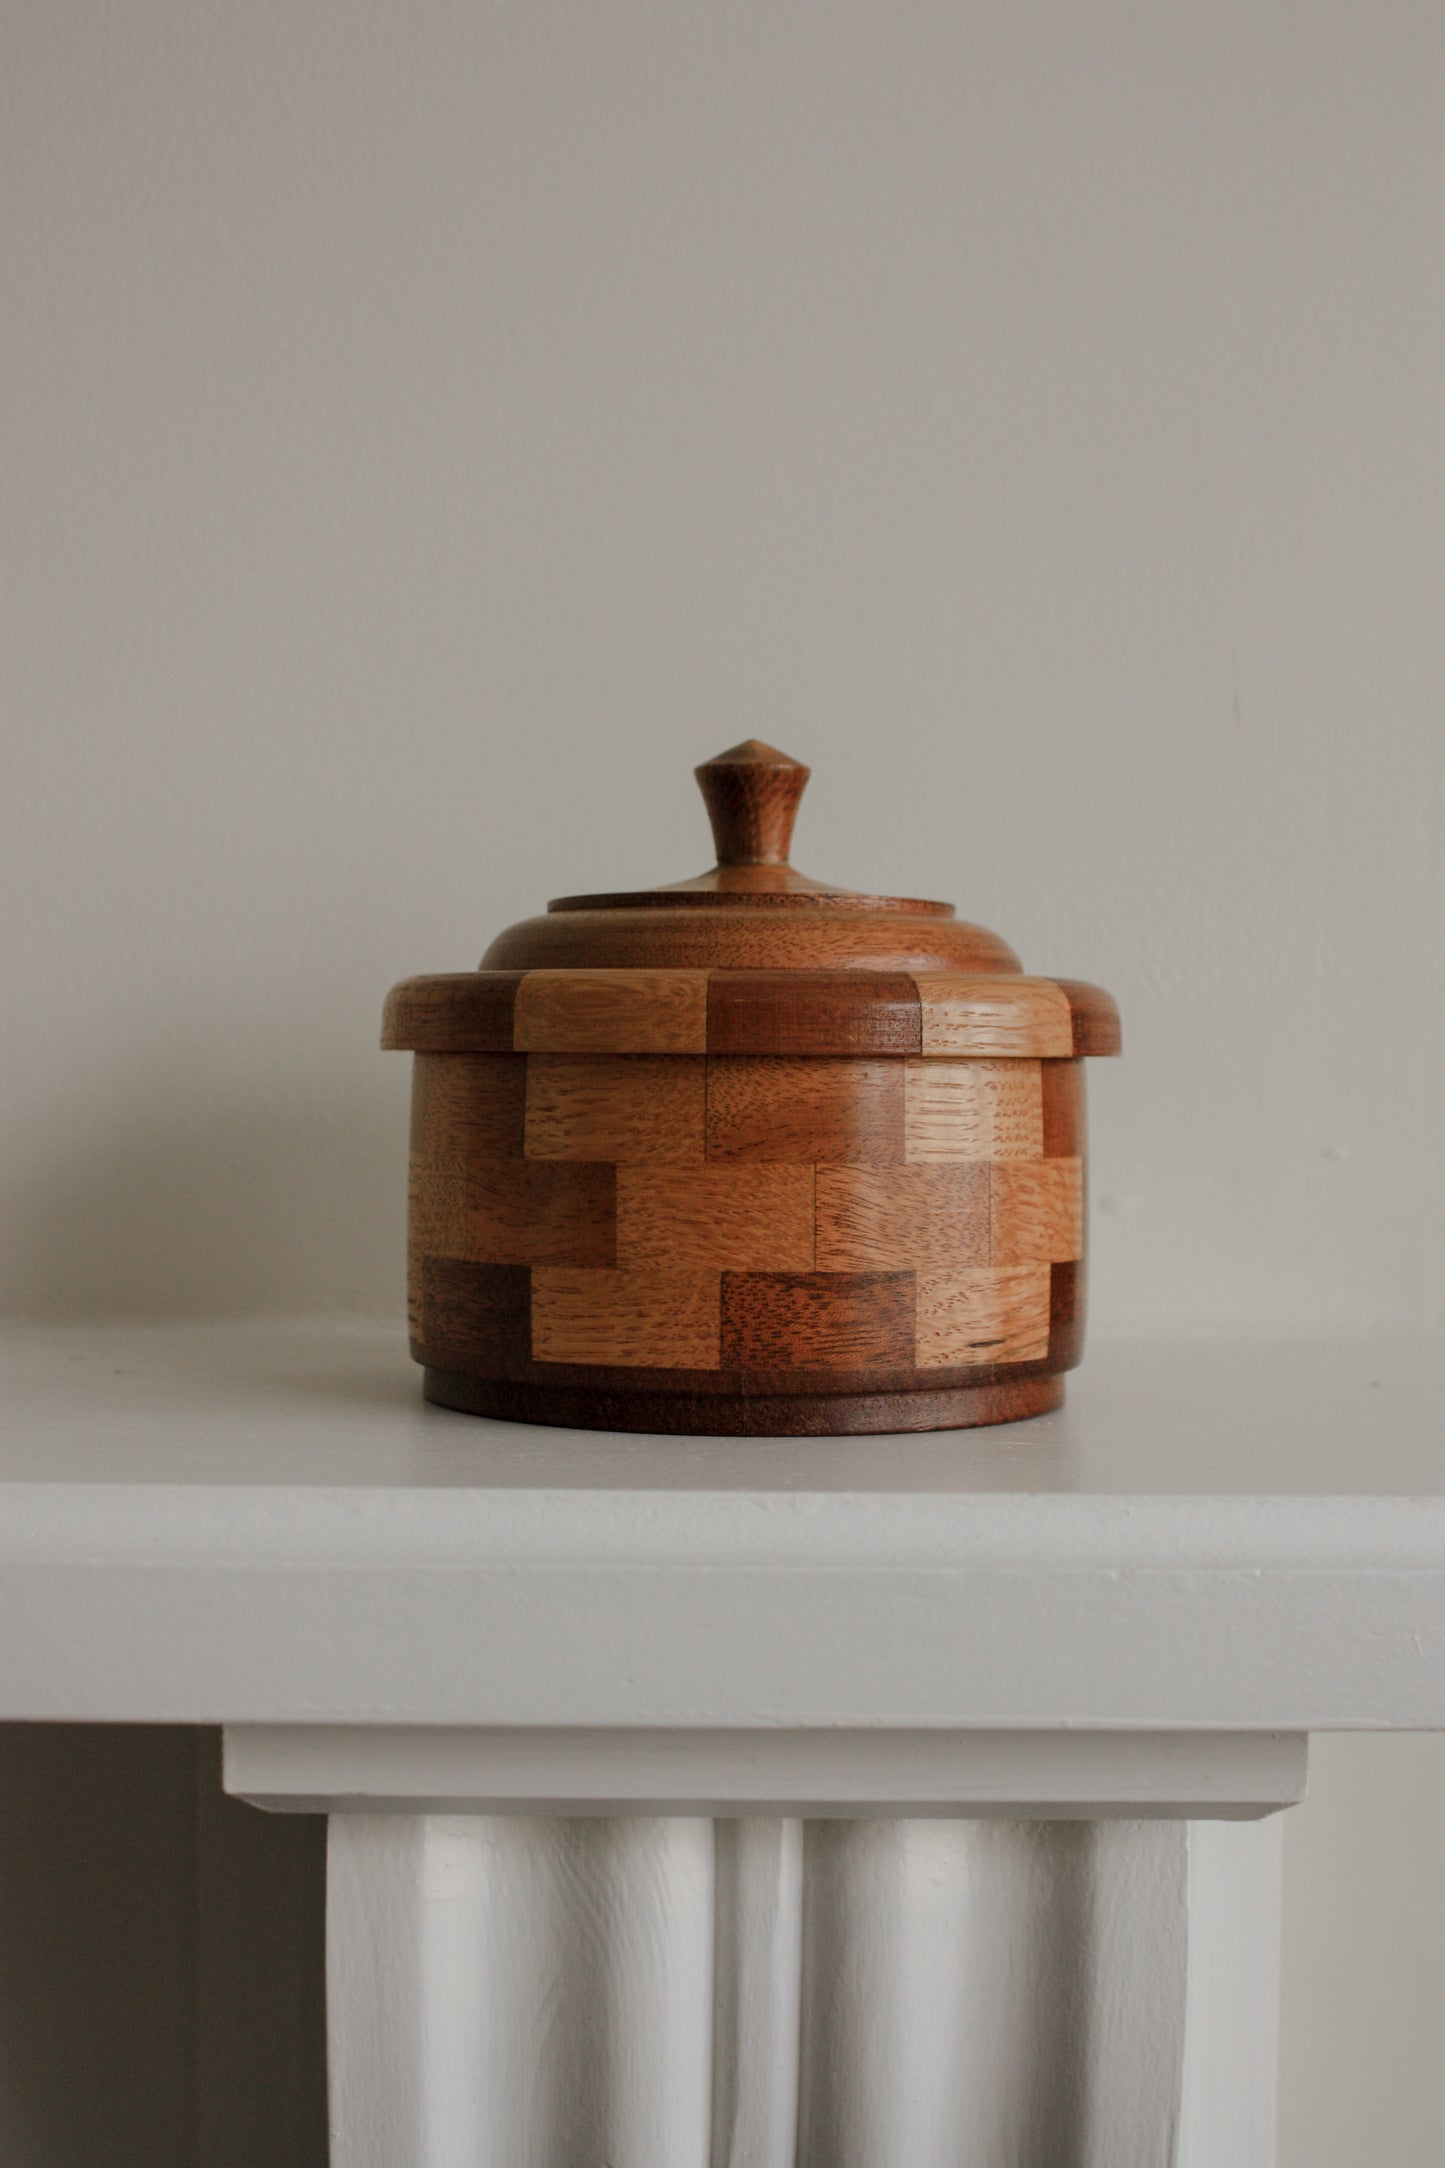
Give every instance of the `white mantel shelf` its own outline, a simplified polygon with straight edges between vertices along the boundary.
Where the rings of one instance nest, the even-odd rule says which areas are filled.
[[[0,1340],[0,1717],[278,1725],[589,1728],[1307,1732],[1317,1728],[1445,1727],[1445,1342],[1096,1342],[1060,1413],[996,1430],[857,1440],[670,1439],[528,1429],[428,1408],[395,1328],[191,1325],[180,1327],[11,1327]]]
[[[395,1329],[196,1327],[12,1330],[0,1340],[0,1717],[223,1724],[226,1789],[272,1811],[328,1814],[327,1942],[331,2168],[559,2168],[581,2158],[640,2168],[1003,2168],[1269,2168],[1273,2155],[1281,1810],[1302,1796],[1311,1729],[1445,1727],[1445,1343],[1096,1343],[1061,1413],[998,1430],[859,1440],[673,1439],[528,1430],[428,1408]]]

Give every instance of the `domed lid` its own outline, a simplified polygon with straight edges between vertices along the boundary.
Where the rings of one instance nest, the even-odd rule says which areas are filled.
[[[539,916],[510,927],[491,942],[482,969],[643,968],[950,970],[974,973],[1018,972],[1019,960],[1002,940],[986,929],[957,919],[951,903],[861,893],[810,878],[788,863],[793,825],[810,768],[758,740],[746,740],[695,770],[711,821],[717,854],[715,867],[689,880],[643,889],[558,898]]]
[[[422,1052],[713,1053],[827,1056],[939,1054],[991,1058],[1063,1058],[1119,1051],[1118,1014],[1110,995],[1081,983],[1024,977],[1015,954],[993,932],[957,919],[950,903],[856,893],[808,878],[788,864],[792,825],[810,770],[760,741],[748,740],[696,770],[712,823],[718,863],[697,878],[658,888],[556,899],[544,914],[510,927],[493,941],[477,971],[407,979],[391,990],[383,1024],[383,1046]]]

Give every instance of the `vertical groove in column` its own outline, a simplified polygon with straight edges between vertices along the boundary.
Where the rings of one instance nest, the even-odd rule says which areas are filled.
[[[711,2168],[794,2168],[797,2121],[800,2012],[803,1830],[797,1820],[751,1818],[717,1822]]]
[[[606,2160],[635,2168],[707,2168],[713,1975],[713,1836],[707,1820],[644,1818],[615,1821],[339,1815],[331,1821],[328,1908],[332,2168],[519,2168],[523,2165]]]
[[[1168,2168],[1173,2152],[1182,2050],[1186,1921],[1183,1825],[938,1820],[809,1824],[804,1873],[803,2011],[798,2168],[1032,2168]]]

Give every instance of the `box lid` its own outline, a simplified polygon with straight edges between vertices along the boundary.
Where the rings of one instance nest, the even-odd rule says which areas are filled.
[[[802,875],[788,862],[793,824],[810,769],[759,740],[746,740],[696,769],[713,830],[718,862],[694,879],[652,888],[564,897],[495,937],[476,972],[402,981],[388,999],[382,1044],[421,1051],[745,1052],[827,1054],[938,1052],[1054,1057],[1119,1050],[1118,1012],[1107,993],[1073,982],[1026,979],[1014,951],[990,930],[958,919],[947,902],[859,893]]]

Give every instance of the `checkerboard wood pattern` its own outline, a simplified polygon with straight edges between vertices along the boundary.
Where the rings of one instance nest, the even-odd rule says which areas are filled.
[[[739,1053],[559,1050],[557,1015],[541,1000],[524,1030],[548,1043],[530,1051],[419,1051],[414,1067],[408,1305],[415,1354],[430,1367],[520,1384],[641,1380],[707,1393],[905,1392],[1064,1367],[1077,1357],[1084,1230],[1082,1060],[1072,1055],[799,1056]],[[671,1011],[678,1035],[691,1034],[707,1008],[695,998]],[[624,1002],[605,1009],[605,1037],[635,1029]]]

